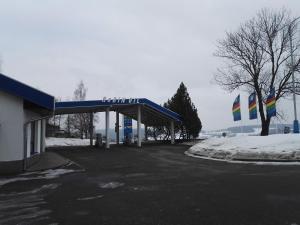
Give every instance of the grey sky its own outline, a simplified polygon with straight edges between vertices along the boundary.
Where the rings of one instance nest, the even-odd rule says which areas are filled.
[[[105,97],[145,97],[158,103],[163,103],[174,94],[181,81],[185,83],[197,108],[205,129],[214,129],[237,125],[232,120],[231,111],[232,103],[237,93],[228,94],[218,86],[212,84],[213,75],[221,60],[213,56],[217,40],[223,38],[226,30],[234,30],[244,21],[254,16],[260,8],[267,7],[277,9],[284,7],[291,10],[292,14],[296,16],[300,16],[300,0],[260,0],[250,1],[232,0],[228,1],[196,0],[166,0],[162,1],[152,0],[85,1],[49,0],[0,0],[0,12],[1,18],[0,53],[3,61],[2,72],[12,77],[64,99],[71,98],[78,82],[82,79],[88,88],[88,99],[101,99]],[[281,109],[286,115],[289,122],[292,109],[286,105]],[[242,99],[245,104],[243,117],[247,118],[246,95]],[[246,118],[242,124],[251,124]]]

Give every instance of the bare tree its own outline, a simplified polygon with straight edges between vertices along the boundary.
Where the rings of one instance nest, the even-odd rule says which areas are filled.
[[[152,127],[148,127],[147,129],[147,133],[148,137],[150,137],[154,138],[155,142],[159,138],[163,140],[168,140],[170,138],[171,132],[169,128],[165,126],[154,126]]]
[[[82,113],[70,114],[66,115],[64,119],[64,127],[66,131],[67,136],[79,136],[82,140],[83,138],[87,138],[91,135],[90,126],[90,113],[94,112],[84,112],[86,113]],[[86,100],[86,97],[87,89],[84,84],[83,81],[80,81],[76,88],[74,92],[73,101],[82,101]],[[94,114],[92,118],[93,118],[93,123],[97,122],[98,120],[98,115],[94,113]]]
[[[299,72],[300,60],[300,56],[296,54],[300,48],[300,42],[299,37],[296,32],[298,20],[291,20],[289,12],[284,9],[277,12],[264,9],[258,13],[256,17],[241,25],[236,32],[228,32],[225,39],[219,41],[218,49],[215,55],[224,59],[226,67],[218,69],[218,73],[215,77],[216,82],[227,90],[232,91],[242,88],[249,92],[256,92],[258,100],[258,107],[262,125],[261,135],[268,135],[271,118],[267,117],[264,107],[266,99],[270,89],[274,87],[276,91],[276,101],[292,93],[292,80],[291,82],[292,69]],[[291,32],[293,47],[291,51],[289,44],[289,32]],[[300,80],[296,78],[296,89],[300,94]],[[294,65],[290,65],[291,52],[295,54]]]
[[[80,137],[82,140],[85,136],[86,139],[88,135],[89,125],[89,114],[87,113],[79,113],[69,116],[68,121],[69,124],[72,129],[79,132]],[[86,98],[87,89],[84,84],[82,80],[81,80],[78,85],[74,92],[74,96],[73,100],[76,101],[84,101]]]

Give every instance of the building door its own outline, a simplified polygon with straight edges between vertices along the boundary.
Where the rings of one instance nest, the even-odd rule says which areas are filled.
[[[33,122],[29,125],[31,125],[31,129],[30,127],[31,131],[30,146],[30,153],[32,156],[35,152],[35,134],[36,136],[35,131],[35,123]]]

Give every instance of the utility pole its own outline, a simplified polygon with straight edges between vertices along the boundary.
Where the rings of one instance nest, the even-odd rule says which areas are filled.
[[[292,77],[293,91],[293,95],[294,113],[293,131],[295,133],[299,133],[299,123],[297,119],[297,114],[296,99],[295,86],[294,69],[294,58],[293,51],[292,34],[292,27],[291,29],[292,24],[290,24],[289,27],[289,34],[290,44],[291,62],[291,69]]]

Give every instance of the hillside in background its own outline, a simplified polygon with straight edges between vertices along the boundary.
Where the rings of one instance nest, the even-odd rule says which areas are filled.
[[[244,126],[240,126],[230,127],[226,129],[223,129],[211,131],[204,131],[201,133],[206,134],[210,134],[215,132],[218,133],[222,132],[229,133],[234,133],[232,134],[241,133],[259,133],[261,129],[262,128],[258,125],[246,125]],[[292,124],[271,124],[270,127],[270,134],[279,134],[284,133],[284,131],[285,127],[289,127],[289,128],[292,133]]]
[[[111,141],[115,141],[116,139],[116,134],[114,129],[109,129],[109,134]],[[104,135],[105,137],[105,129],[98,129],[97,128],[96,133],[101,133],[103,137]],[[120,129],[120,138],[122,141],[124,134],[123,129]],[[141,128],[141,135],[143,139],[145,136],[145,132],[144,128]],[[133,135],[136,136],[137,134],[137,129],[133,129]]]

